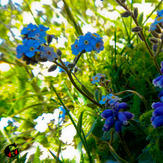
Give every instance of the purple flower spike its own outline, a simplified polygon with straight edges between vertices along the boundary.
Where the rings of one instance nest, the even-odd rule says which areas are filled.
[[[153,112],[153,116],[158,116],[163,115],[163,107],[160,107],[156,108]]]
[[[163,66],[160,70],[163,75]]]
[[[118,114],[118,118],[122,123],[123,125],[127,125],[128,124],[127,119],[127,118],[123,112],[119,112]]]
[[[153,83],[155,87],[158,86],[160,87],[162,82],[163,85],[163,81],[160,82],[160,80],[163,80],[163,75],[162,75],[158,77],[151,82]]]
[[[131,113],[127,111],[122,112],[124,113],[127,118],[128,120],[129,118],[129,120],[134,118],[134,114]]]
[[[163,115],[159,115],[161,116],[157,116],[152,123],[152,124],[154,127],[155,128],[156,128],[163,125]]]
[[[158,95],[158,96],[160,99],[163,95],[163,90],[161,90],[161,91]]]
[[[105,118],[109,118],[108,117],[113,115],[113,111],[110,109],[106,109],[108,110],[104,110],[101,114],[101,117],[107,119]]]
[[[163,103],[161,102],[155,102],[157,103],[153,102],[152,104],[152,108],[155,109],[159,107],[163,107]]]
[[[123,102],[121,104],[120,102],[118,108],[121,109],[125,109],[127,107],[127,103]]]
[[[119,133],[120,132],[122,127],[122,123],[118,120],[115,122],[115,131]]]

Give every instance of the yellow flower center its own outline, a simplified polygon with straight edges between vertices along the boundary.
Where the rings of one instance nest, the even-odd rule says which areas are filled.
[[[33,51],[35,48],[34,47],[30,47],[30,51]]]
[[[86,40],[85,39],[84,44],[88,45],[90,43]]]
[[[99,77],[95,77],[95,80],[99,79],[97,78]]]
[[[159,22],[162,18],[163,20],[163,17],[158,17],[157,19]]]
[[[100,47],[100,43],[97,43],[96,46],[96,48],[99,48]]]
[[[51,55],[51,51],[47,51],[47,54],[50,55]]]
[[[105,98],[102,100],[105,101],[107,99]]]
[[[95,37],[97,37],[97,35],[93,34],[91,34]]]
[[[60,111],[59,114],[63,114],[63,111]]]

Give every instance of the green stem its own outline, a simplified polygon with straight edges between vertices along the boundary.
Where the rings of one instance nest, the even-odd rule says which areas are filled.
[[[124,148],[132,163],[134,163],[134,160],[131,154],[125,141],[121,132],[118,134],[118,135],[121,141]]]
[[[77,133],[79,136],[83,144],[89,158],[90,163],[92,163],[92,159],[87,146],[85,143],[84,139],[81,134],[78,128],[77,127],[77,126],[74,121],[71,115],[66,107],[62,101],[56,90],[53,86],[51,82],[50,81],[50,85],[53,90],[58,98],[61,104],[64,108],[71,121],[75,128],[77,132]]]
[[[118,155],[113,148],[109,142],[104,141],[102,142],[108,144],[109,148],[110,151],[113,156],[118,162],[123,163],[129,163],[123,159],[119,156]]]
[[[150,55],[154,62],[156,68],[159,73],[161,74],[161,72],[158,64],[153,53],[148,44],[145,38],[143,31],[140,31],[140,33],[142,36],[142,38],[147,48]],[[136,25],[139,26],[137,19],[137,17],[136,19],[133,13],[133,12],[130,11],[130,10],[126,5],[122,3],[118,0],[118,2],[125,10],[130,12],[132,13],[131,17],[132,17]]]
[[[160,46],[157,52],[154,57],[158,57],[157,56],[161,51],[163,44],[163,40],[161,40]]]

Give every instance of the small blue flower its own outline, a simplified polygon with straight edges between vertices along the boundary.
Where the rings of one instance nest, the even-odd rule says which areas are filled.
[[[98,102],[101,104],[105,104],[108,98],[107,96],[103,95],[102,98],[103,99]]]
[[[60,112],[59,113],[59,118],[62,118],[64,121],[66,113],[66,112],[64,108],[62,107],[64,106],[61,106],[58,108]]]
[[[163,10],[159,11],[157,11],[158,18],[159,17],[163,15]]]
[[[163,126],[163,115],[159,115],[161,116],[158,116],[155,118],[154,119],[152,123],[152,124],[154,127],[155,128],[162,126]]]
[[[46,32],[49,28],[50,27],[45,27],[45,26],[41,24],[41,25],[38,26],[39,29],[42,33],[42,31]]]
[[[104,50],[104,42],[100,39],[97,41],[96,42],[93,48],[97,53],[98,53],[103,50]]]
[[[94,75],[91,79],[91,83],[94,84],[97,82],[98,84],[100,81],[100,79],[101,77],[97,75],[95,77]]]
[[[17,55],[15,56],[19,59],[22,58],[26,51],[24,46],[22,45],[18,45],[16,48]]]
[[[80,36],[79,39],[79,44],[78,44],[82,50],[85,50],[87,52],[91,52],[93,49],[94,44],[95,46],[96,41],[92,36],[91,38],[92,34],[89,32],[83,36]]]
[[[41,53],[40,56],[42,57],[46,57],[48,61],[53,61],[58,58],[57,54],[54,52],[54,48],[50,48],[49,46],[41,46],[40,49]]]
[[[156,23],[152,23],[149,30],[152,31],[156,30],[157,28]]]
[[[163,21],[163,16],[160,16],[156,18],[154,22],[155,24],[162,23]]]
[[[35,52],[41,51],[37,48],[39,48],[40,44],[38,41],[34,40],[27,40],[23,42],[23,47],[24,45],[26,52],[25,50],[25,55],[30,58],[34,56],[35,54]]]
[[[109,104],[113,104],[121,100],[122,99],[117,96],[112,95],[114,94],[109,94],[110,95],[107,95],[108,100],[109,98]]]
[[[81,47],[80,45],[79,47],[79,41],[76,39],[74,44],[71,45],[72,54],[77,55],[83,50]]]
[[[22,36],[23,35],[29,34],[32,30],[33,32],[37,27],[37,26],[32,24],[31,22],[28,26],[27,24],[27,27],[24,27],[21,32]]]

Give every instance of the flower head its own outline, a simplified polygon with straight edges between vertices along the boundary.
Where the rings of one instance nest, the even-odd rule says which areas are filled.
[[[37,27],[37,26],[32,24],[31,22],[28,26],[27,24],[27,27],[24,27],[21,32],[22,35],[26,35],[30,33],[36,29]]]
[[[50,48],[49,46],[41,46],[40,49],[41,53],[40,56],[42,57],[46,57],[48,61],[53,61],[58,58],[58,55],[54,52],[54,48]]]
[[[82,51],[81,45],[80,47],[79,45],[79,41],[76,39],[74,44],[71,45],[72,54],[77,55]]]

